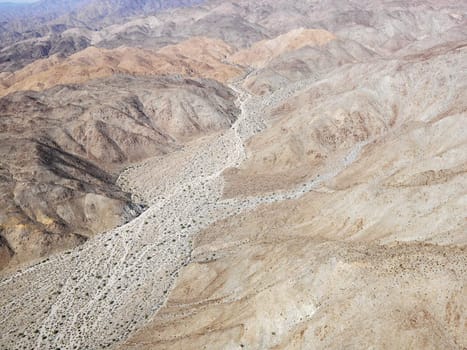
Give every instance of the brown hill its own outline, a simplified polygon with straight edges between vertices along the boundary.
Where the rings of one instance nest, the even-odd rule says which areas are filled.
[[[139,213],[140,208],[131,201],[130,196],[115,185],[118,173],[123,167],[151,156],[166,154],[181,147],[185,141],[229,127],[235,118],[236,111],[231,92],[219,84],[204,80],[199,81],[177,78],[164,78],[152,79],[117,76],[83,85],[61,86],[41,92],[19,92],[0,98],[0,132],[2,139],[0,146],[0,187],[2,195],[0,199],[0,268],[45,256],[55,251],[74,247],[93,235],[124,223]]]
[[[256,43],[250,48],[241,50],[230,57],[230,60],[238,64],[257,68],[261,67],[274,58],[287,52],[296,50],[308,46],[320,46],[328,43],[336,38],[333,34],[324,30],[316,29],[309,29],[299,28],[270,40],[264,40]]]
[[[244,87],[254,94],[261,95],[274,92],[284,86],[303,80],[312,81],[317,81],[322,78],[325,74],[341,66],[348,64],[353,64],[378,58],[379,55],[363,46],[357,42],[350,40],[343,40],[337,39],[331,41],[327,44],[319,46],[306,46],[297,50],[288,51],[272,59],[260,69],[257,70],[244,81]]]
[[[155,51],[134,48],[122,47],[112,50],[90,47],[67,58],[62,58],[55,56],[35,62],[16,72],[3,77],[0,82],[0,95],[5,95],[14,91],[33,90],[39,91],[60,84],[66,84],[83,83],[89,80],[106,77],[116,74],[147,75],[156,75],[179,74],[188,76],[209,78],[221,81],[226,81],[241,74],[242,70],[237,67],[222,63],[222,60],[232,53],[232,49],[226,44],[220,40],[196,37],[183,42],[177,45],[168,46],[157,52]]]

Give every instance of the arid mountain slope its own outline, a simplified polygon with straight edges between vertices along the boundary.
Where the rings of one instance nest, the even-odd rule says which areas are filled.
[[[131,77],[115,77],[105,80],[100,80],[81,86],[62,86],[39,93],[16,93],[0,99],[1,121],[0,127],[2,138],[1,149],[2,192],[0,216],[0,234],[2,238],[3,256],[10,256],[12,263],[24,262],[64,248],[72,248],[88,237],[123,223],[138,214],[139,208],[131,203],[129,195],[124,193],[115,185],[116,173],[125,166],[150,156],[166,154],[182,146],[184,142],[195,137],[228,128],[235,119],[236,110],[231,92],[215,82],[189,80],[178,78],[138,79]],[[2,256],[2,267],[10,260]]]
[[[258,1],[253,4],[248,0],[209,0],[197,6],[162,11],[152,16],[130,18],[124,23],[110,21],[106,27],[99,21],[99,30],[94,30],[95,26],[86,22],[88,15],[83,15],[84,25],[82,21],[65,19],[33,31],[23,38],[7,28],[0,29],[1,34],[9,39],[0,39],[0,70],[14,71],[39,58],[57,54],[69,55],[90,45],[108,48],[116,48],[122,45],[143,48],[160,48],[166,45],[177,43],[193,36],[204,36],[221,39],[233,47],[246,48],[263,39],[270,39],[299,28],[324,29],[342,39],[355,41],[369,49],[384,55],[404,48],[413,43],[431,39],[449,31],[449,37],[434,39],[441,41],[456,40],[465,35],[466,5],[452,0],[442,1],[420,1],[402,2],[372,1],[358,2],[329,0],[323,1],[305,0],[295,1],[291,6],[290,1],[280,0],[273,2],[269,0]],[[116,5],[115,12],[126,6],[133,6],[137,7],[146,2],[130,2],[126,1]],[[129,14],[138,14],[138,10]],[[106,7],[109,2],[103,2]]]
[[[401,141],[417,129],[423,130],[443,117],[459,115],[457,128],[465,129],[465,120],[461,117],[467,110],[465,91],[466,91],[467,71],[466,61],[467,53],[465,42],[461,42],[453,49],[449,44],[443,51],[439,48],[422,56],[412,56],[398,60],[384,60],[344,66],[316,80],[312,78],[309,86],[304,81],[292,84],[288,94],[281,91],[269,98],[260,112],[271,126],[268,130],[249,142],[251,156],[240,168],[233,170],[232,193],[238,194],[234,184],[238,180],[246,195],[264,189],[268,191],[296,184],[330,171],[336,166],[336,161],[360,144]],[[422,141],[433,148],[433,157],[437,154],[441,142],[449,142],[440,136],[437,143],[429,141],[432,135],[427,134]],[[430,148],[424,148],[425,154],[430,154]],[[287,97],[292,96],[281,102],[281,96]],[[449,80],[449,89],[443,88]],[[462,144],[466,140],[455,139]],[[227,184],[227,194],[231,190]],[[292,95],[294,89],[299,91]]]
[[[317,30],[300,28],[287,33],[270,40],[267,40],[256,43],[251,47],[238,52],[230,58],[234,62],[241,65],[249,65],[255,68],[259,68],[262,67],[271,60],[287,52],[296,50],[308,46],[322,46],[337,38],[334,35],[324,30]]]
[[[178,349],[182,348],[249,349],[334,349],[376,347],[382,349],[463,349],[467,341],[465,334],[465,302],[466,298],[465,277],[466,251],[455,247],[445,248],[421,244],[397,244],[382,246],[373,244],[326,242],[301,236],[290,236],[287,231],[269,231],[274,237],[257,238],[249,236],[247,242],[237,242],[231,246],[218,247],[208,244],[200,246],[206,252],[193,255],[193,263],[183,271],[166,305],[149,325],[130,338],[120,349]]]
[[[272,59],[262,68],[255,71],[245,79],[244,87],[255,94],[261,95],[274,92],[282,87],[302,80],[315,81],[319,80],[327,73],[338,67],[348,64],[354,64],[360,62],[365,62],[376,59],[379,55],[356,42],[352,40],[345,39],[343,40],[337,38],[324,45],[320,46],[308,45],[304,42],[305,47],[295,50],[291,50],[280,55]]]
[[[233,199],[241,195],[251,198],[260,191],[266,199],[282,196],[285,200],[219,221],[199,234],[194,243],[191,263],[184,269],[166,304],[150,323],[121,345],[119,349],[240,348],[283,349],[330,349],[353,348],[404,349],[463,349],[466,345],[467,266],[465,200],[467,196],[467,133],[465,95],[466,49],[460,48],[404,61],[377,61],[373,65],[344,67],[305,87],[272,114],[268,109],[262,112],[271,117],[272,127],[250,140],[248,151],[249,157],[240,170],[228,172],[226,194]],[[443,92],[441,88],[448,80],[450,89]],[[267,94],[264,104],[267,108],[271,100]],[[291,199],[296,192],[303,194],[297,199]],[[437,90],[437,98],[426,96]]]
[[[4,74],[4,78],[0,78],[0,86],[6,87],[0,91],[1,96],[15,91],[28,90],[41,90],[61,84],[83,83],[92,79],[106,77],[116,74],[146,75],[163,75],[178,74],[187,76],[211,78],[221,81],[226,81],[242,74],[242,69],[221,62],[234,51],[226,44],[219,40],[195,37],[176,45],[167,46],[157,52],[148,50],[123,47],[111,50],[90,47],[65,59],[58,56],[53,56],[47,59],[39,60],[12,74]]]

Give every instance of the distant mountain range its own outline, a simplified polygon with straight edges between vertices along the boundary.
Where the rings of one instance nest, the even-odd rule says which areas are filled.
[[[18,3],[6,2],[0,3],[1,8],[0,19],[2,21],[14,19],[54,19],[70,12],[75,11],[72,15],[79,17],[81,13],[89,13],[94,12],[96,20],[99,16],[118,15],[125,17],[140,14],[148,14],[168,8],[192,5],[201,2],[201,0],[172,0],[168,1],[158,0],[143,0],[133,1],[127,0],[123,1],[113,0],[96,1],[92,0],[43,0],[38,2],[28,3]]]
[[[202,2],[202,0],[142,0],[134,1],[106,0],[102,1],[86,0],[43,0],[35,3],[6,3],[0,4],[0,48],[23,39],[45,36],[51,33],[60,33],[71,27],[80,27],[95,30],[105,25],[124,22],[125,18],[134,16],[154,14],[164,9],[194,5]]]

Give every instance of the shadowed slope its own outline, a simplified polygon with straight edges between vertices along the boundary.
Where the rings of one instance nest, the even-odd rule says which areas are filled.
[[[129,195],[121,191],[115,184],[117,172],[127,165],[151,156],[165,154],[179,148],[185,141],[229,127],[235,118],[236,111],[231,93],[221,85],[213,82],[168,78],[149,79],[126,77],[116,77],[80,86],[62,86],[39,93],[16,93],[0,99],[1,122],[0,127],[2,138],[0,150],[3,159],[0,163],[2,191],[0,217],[0,234],[2,238],[2,268],[14,253],[12,262],[24,262],[64,248],[74,247],[88,237],[123,223],[138,214],[139,207],[131,203]]]

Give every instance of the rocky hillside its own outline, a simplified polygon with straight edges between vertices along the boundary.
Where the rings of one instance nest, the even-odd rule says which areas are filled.
[[[80,86],[76,85],[62,86],[47,90],[42,93],[16,93],[0,99],[1,121],[0,128],[2,140],[0,148],[2,179],[0,184],[3,194],[0,215],[0,235],[3,241],[2,268],[8,264],[23,262],[74,246],[95,234],[125,223],[140,213],[140,207],[131,201],[130,195],[121,191],[115,184],[118,172],[128,165],[151,156],[167,154],[182,147],[190,139],[228,128],[236,118],[236,108],[233,103],[233,95],[227,88],[210,81],[198,81],[179,78],[136,79],[131,77],[118,76]]]
[[[186,76],[210,78],[223,82],[242,75],[244,69],[223,62],[232,53],[233,49],[220,40],[199,37],[195,37],[175,45],[166,46],[158,51],[124,47],[112,50],[89,47],[67,58],[63,58],[57,55],[48,58],[35,61],[24,68],[10,74],[6,73],[0,80],[0,95],[5,95],[12,92],[26,90],[43,90],[59,84],[68,84],[83,83],[93,79],[106,77],[118,74],[129,74],[139,76],[179,74]]]

